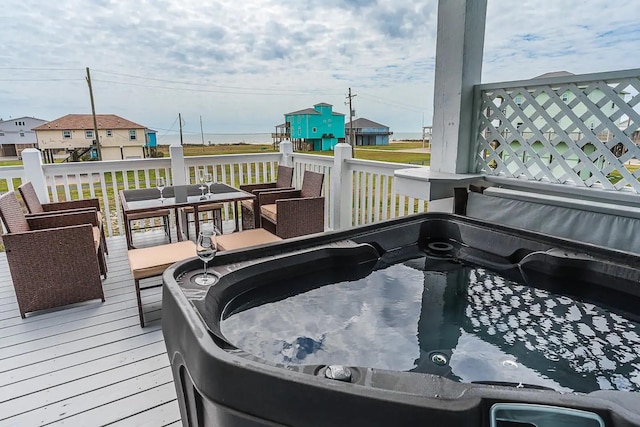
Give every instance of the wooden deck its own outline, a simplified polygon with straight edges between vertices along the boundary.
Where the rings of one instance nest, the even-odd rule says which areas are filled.
[[[109,238],[108,277],[103,282],[106,300],[83,303],[55,310],[30,314],[23,320],[19,314],[5,254],[0,254],[0,426],[66,425],[83,426],[91,425],[154,426],[181,425],[179,409],[161,328],[161,287],[142,292],[146,323],[144,330],[139,325],[133,281],[129,268],[124,237]]]

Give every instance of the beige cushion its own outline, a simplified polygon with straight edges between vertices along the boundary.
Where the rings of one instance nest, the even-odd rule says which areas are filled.
[[[94,243],[96,251],[98,249],[101,243],[101,239],[102,235],[100,227],[99,227],[95,226],[97,227],[92,227]]]
[[[265,205],[261,206],[261,215],[274,223],[277,223],[277,205],[275,204],[267,204],[269,205]]]
[[[196,246],[194,242],[190,241],[184,241],[167,244],[145,248],[135,249],[128,250],[129,263],[134,279],[141,279],[161,275],[165,269],[174,263],[192,257],[196,256]]]
[[[142,212],[133,213],[127,214],[127,220],[132,221],[130,220],[135,220],[151,218],[169,216],[170,212],[167,208],[162,210],[158,210]]]
[[[198,208],[198,212],[212,211],[224,209],[222,208],[224,207],[223,203],[210,203],[212,204],[207,204],[199,205]],[[184,212],[188,213],[192,213],[194,212],[194,208],[192,206],[188,206],[183,208]]]
[[[253,210],[253,200],[249,199],[250,200],[242,200],[240,205],[250,210]]]
[[[216,237],[219,250],[231,250],[249,247],[267,243],[276,242],[282,240],[281,238],[272,234],[266,230],[259,228],[260,229],[255,229],[232,233]]]

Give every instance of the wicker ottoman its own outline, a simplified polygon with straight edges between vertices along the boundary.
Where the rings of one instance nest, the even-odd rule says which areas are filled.
[[[145,290],[162,286],[162,283],[148,286],[141,288],[139,280],[162,275],[168,267],[176,262],[192,257],[196,256],[196,246],[194,242],[190,241],[179,242],[144,248],[128,250],[128,258],[135,285],[140,322],[140,326],[144,328],[144,320],[141,297],[141,290]]]

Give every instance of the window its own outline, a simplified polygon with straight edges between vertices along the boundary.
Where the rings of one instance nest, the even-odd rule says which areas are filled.
[[[129,140],[131,141],[135,141],[137,139],[136,134],[136,130],[134,129],[130,130],[129,131]]]
[[[317,132],[317,128],[315,127],[312,128],[312,133],[316,133]]]
[[[568,91],[563,93],[561,98],[563,102],[567,102],[569,97],[569,93]]]
[[[5,133],[4,132],[0,132],[0,136],[5,136]]]
[[[88,139],[93,139],[93,130],[85,130],[85,138]]]
[[[524,97],[520,94],[518,94],[514,99],[514,101],[516,105],[521,105],[523,103],[524,99]]]
[[[64,130],[63,133],[63,139],[71,139],[71,131],[69,130]]]
[[[106,136],[108,137],[112,137],[113,135],[113,131],[111,130],[106,130]]]
[[[20,137],[24,137],[25,135],[25,133],[24,132],[20,132]]]

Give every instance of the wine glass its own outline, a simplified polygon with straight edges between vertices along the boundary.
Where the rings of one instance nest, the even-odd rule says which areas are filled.
[[[217,250],[216,234],[214,230],[208,229],[206,230],[201,230],[198,237],[196,249],[197,255],[204,263],[204,274],[194,279],[196,284],[205,286],[212,285],[217,282],[217,277],[214,275],[207,275],[207,264],[215,257]]]
[[[213,174],[211,173],[206,173],[205,176],[205,183],[207,186],[207,196],[209,197],[212,195],[211,190],[210,188],[213,182]]]
[[[200,184],[199,188],[201,191],[201,199],[204,199],[205,197],[204,192],[205,188],[206,188],[204,184],[205,182],[205,177],[206,173],[205,169],[200,169],[199,172],[198,176]]]
[[[165,178],[163,177],[158,177],[156,181],[156,186],[160,192],[160,200],[163,201],[164,199],[163,195],[163,191],[165,187]]]

